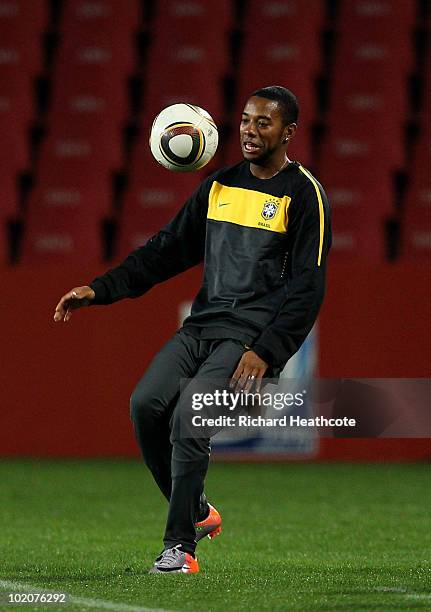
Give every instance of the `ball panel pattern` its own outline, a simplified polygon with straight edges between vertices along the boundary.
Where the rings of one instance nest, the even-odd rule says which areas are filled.
[[[197,163],[202,156],[205,148],[205,137],[202,131],[197,127],[189,123],[176,123],[169,125],[161,136],[159,145],[161,153],[166,160],[171,163],[180,166],[186,166]],[[181,134],[189,135],[192,139],[192,148],[190,152],[186,157],[182,157],[175,154],[170,147],[170,142],[173,137],[180,135]]]

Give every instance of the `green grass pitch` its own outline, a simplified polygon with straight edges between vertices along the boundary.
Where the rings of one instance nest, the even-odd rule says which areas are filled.
[[[414,609],[431,610],[431,472],[428,464],[397,465],[303,464],[211,464],[207,481],[208,497],[223,513],[223,534],[213,541],[203,540],[197,548],[201,571],[198,575],[147,575],[148,569],[159,552],[167,505],[139,461],[4,461],[0,464],[0,591],[11,591],[4,583],[14,582],[83,598],[62,606],[22,606],[22,610],[70,610],[107,609],[123,611],[154,608],[172,611],[246,611],[383,610]],[[0,610],[16,609],[4,602],[4,594]]]

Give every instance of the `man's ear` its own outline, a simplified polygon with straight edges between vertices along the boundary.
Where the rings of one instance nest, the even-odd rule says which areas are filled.
[[[287,144],[289,140],[295,136],[297,128],[297,124],[296,123],[292,123],[286,126],[284,135],[283,142]]]

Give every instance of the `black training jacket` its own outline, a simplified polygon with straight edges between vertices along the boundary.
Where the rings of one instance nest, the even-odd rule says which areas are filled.
[[[184,322],[184,330],[205,337],[229,337],[241,339],[251,345],[254,351],[272,367],[281,368],[300,347],[313,325],[324,297],[326,260],[331,241],[328,201],[322,187],[309,171],[296,162],[292,162],[283,170],[270,179],[255,178],[246,161],[221,170],[204,180],[174,218],[144,245],[131,253],[119,266],[89,283],[96,294],[94,304],[109,304],[124,298],[137,298],[155,285],[203,261],[204,273],[202,286],[193,303],[191,314]]]

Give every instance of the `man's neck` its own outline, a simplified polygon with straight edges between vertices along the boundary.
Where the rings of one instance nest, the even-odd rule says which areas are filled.
[[[250,161],[250,170],[253,175],[257,178],[262,179],[269,179],[276,175],[287,166],[290,161],[286,154],[280,159],[274,160],[266,165],[260,165],[254,164]]]

